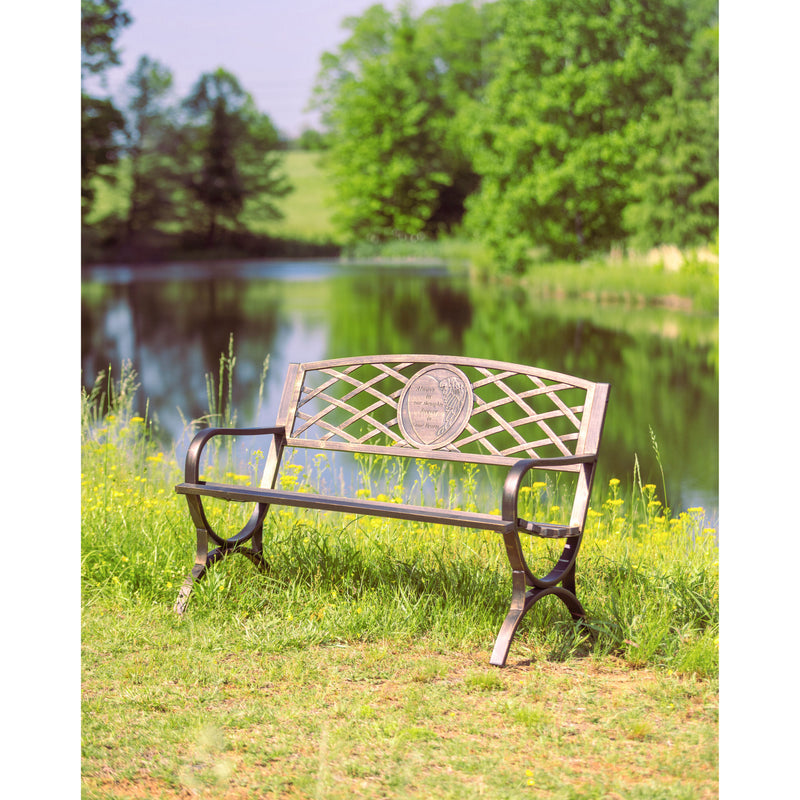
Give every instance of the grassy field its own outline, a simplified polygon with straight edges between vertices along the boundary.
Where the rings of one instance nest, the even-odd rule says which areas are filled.
[[[327,174],[320,167],[321,154],[301,151],[290,151],[285,154],[285,170],[293,187],[293,191],[280,201],[278,205],[285,218],[277,222],[264,222],[257,219],[245,219],[249,227],[254,233],[265,233],[274,237],[313,242],[337,241],[337,236],[331,220],[330,197],[332,192]]]
[[[244,214],[243,221],[253,233],[311,242],[336,241],[336,235],[331,220],[331,212],[328,204],[331,191],[329,180],[319,163],[322,154],[300,151],[287,151],[284,155],[284,169],[293,188],[292,192],[277,201],[277,205],[284,215],[281,221],[267,221]],[[128,205],[127,194],[130,189],[129,165],[127,161],[122,161],[115,171],[116,181],[112,183],[100,180],[95,181],[96,203],[86,221],[91,226],[110,216],[126,214]]]
[[[653,486],[625,487],[612,478],[593,505],[578,570],[578,591],[590,617],[577,628],[558,602],[542,602],[524,620],[503,671],[487,664],[492,643],[507,608],[511,578],[500,542],[480,532],[280,510],[270,515],[265,531],[270,570],[259,574],[243,557],[226,558],[199,584],[182,619],[170,608],[193,559],[193,534],[185,503],[171,491],[181,469],[169,452],[158,451],[148,437],[149,422],[131,412],[136,377],[129,372],[114,385],[110,404],[100,393],[83,399],[81,576],[82,598],[82,791],[86,798],[305,798],[372,797],[717,798],[718,718],[718,553],[715,532],[707,529],[702,508],[665,513]],[[529,501],[540,516],[560,517],[558,488],[536,481],[528,489]],[[222,503],[211,511],[215,523],[236,529],[243,519],[239,507]],[[249,482],[263,456],[254,450],[249,463],[225,475],[226,480]],[[549,542],[528,556],[534,570],[553,556]],[[307,479],[295,468],[282,477],[282,485],[300,487]],[[389,460],[376,466],[392,484],[394,466]],[[368,476],[362,492],[374,495]],[[231,470],[220,458],[214,470]],[[428,465],[419,474],[436,477]]]
[[[181,797],[238,798],[435,798],[495,797],[695,799],[717,797],[717,696],[715,682],[651,669],[636,669],[614,658],[550,658],[535,650],[503,671],[488,667],[483,650],[437,647],[434,642],[400,638],[292,646],[276,652],[253,641],[260,634],[234,608],[194,614],[178,622],[164,606],[142,609],[110,601],[90,605],[83,614],[83,796],[87,798]]]

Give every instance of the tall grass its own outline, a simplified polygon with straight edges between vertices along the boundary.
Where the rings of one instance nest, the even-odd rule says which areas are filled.
[[[438,649],[489,650],[508,608],[511,575],[500,538],[483,532],[365,517],[273,508],[267,518],[264,538],[269,570],[259,574],[246,559],[232,556],[212,568],[191,599],[186,616],[224,621],[246,632],[239,640],[263,652],[326,643],[425,640]],[[649,665],[680,673],[714,677],[718,670],[718,550],[716,532],[707,528],[704,509],[686,509],[676,514],[664,507],[653,484],[626,486],[612,478],[600,503],[592,506],[578,563],[578,592],[589,618],[576,626],[558,600],[546,597],[524,620],[509,657],[618,656],[635,665]],[[136,375],[127,365],[116,382],[107,374],[82,399],[82,595],[86,614],[96,605],[170,606],[194,560],[194,533],[185,503],[172,489],[183,477],[174,452],[159,450],[150,419],[135,414]],[[362,466],[358,494],[400,500],[404,470],[415,470],[415,478],[436,488],[433,502],[473,507],[486,500],[475,487],[475,474],[468,472],[459,480],[446,479],[436,462],[399,463],[394,459],[375,459]],[[262,442],[246,454],[244,467],[216,454],[205,469],[219,480],[254,483],[264,457]],[[531,515],[559,520],[565,514],[563,489],[543,481],[534,481],[524,490]],[[249,517],[249,508],[220,501],[207,503],[213,525],[229,536]],[[324,456],[319,456],[310,471],[290,463],[280,478],[282,486],[303,491],[326,474]],[[219,406],[212,411],[230,421],[235,417],[225,394],[234,360],[231,352],[220,361],[220,382],[209,387]],[[541,575],[560,552],[560,544],[534,539],[527,541],[530,567]]]

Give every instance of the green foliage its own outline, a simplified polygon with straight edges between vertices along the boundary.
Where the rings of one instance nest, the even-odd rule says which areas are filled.
[[[324,131],[306,131],[294,145],[321,152],[327,181],[332,187],[336,239],[349,247],[412,246],[446,236],[474,239],[483,265],[494,272],[522,272],[546,258],[581,259],[627,244],[639,249],[668,243],[690,249],[713,240],[718,229],[718,13],[716,0],[666,0],[655,5],[638,0],[581,0],[566,4],[551,0],[498,0],[484,4],[466,0],[432,7],[416,17],[407,3],[392,12],[379,3],[343,22],[350,36],[334,53],[324,53],[312,103],[323,113]],[[121,137],[123,120],[112,101],[83,92],[82,198],[85,219],[98,220],[93,210],[100,180],[112,181],[125,143],[131,169],[130,195],[124,204],[126,229],[96,228],[95,233],[131,239],[183,234],[187,250],[244,243],[255,224],[261,235],[279,227],[280,200],[289,190],[277,153],[284,146],[267,115],[260,113],[234,75],[221,70],[201,76],[181,109],[166,105],[170,70],[146,58],[129,78],[133,94],[125,108],[127,143]],[[82,3],[82,76],[95,78],[118,61],[114,39],[130,19],[118,0]]]
[[[189,243],[213,245],[229,231],[243,231],[241,216],[245,212],[264,220],[281,218],[275,200],[292,190],[280,168],[280,136],[268,116],[258,111],[253,100],[233,75],[221,69],[201,75],[180,109],[171,103],[172,75],[166,66],[143,55],[127,80],[124,116],[110,99],[97,98],[82,90],[82,211],[84,219],[84,243],[91,247],[104,237],[141,245],[153,239],[153,233],[183,231]],[[107,67],[120,63],[114,39],[131,20],[118,0],[100,2],[82,1],[82,78],[101,75]],[[108,216],[101,227],[98,222],[104,215],[92,213],[100,180],[112,183],[116,177],[115,168],[124,152],[126,181],[119,188],[128,195],[118,205],[119,217]]]
[[[109,67],[120,63],[115,41],[121,30],[131,22],[130,16],[123,10],[121,0],[81,0],[81,212],[84,217],[90,210],[95,198],[95,183],[97,179],[113,180],[107,169],[118,161],[120,149],[119,137],[124,128],[124,118],[110,99],[97,97],[87,91],[84,86],[84,81],[91,76],[100,76]]]
[[[378,4],[371,7],[361,17],[344,20],[352,35],[335,54],[325,53],[315,94],[329,131],[330,147],[327,160],[337,192],[336,222],[351,239],[383,241],[398,236],[432,236],[457,224],[463,215],[465,198],[477,187],[476,176],[451,123],[465,97],[473,96],[482,83],[480,69],[482,46],[492,34],[486,25],[487,15],[470,3],[458,3],[433,9],[414,20],[408,6],[402,5],[394,15]]]
[[[269,117],[257,110],[251,96],[244,90],[235,76],[221,68],[201,76],[184,102],[190,121],[184,130],[185,146],[181,153],[183,174],[190,196],[195,202],[187,205],[190,222],[201,222],[207,244],[214,244],[222,228],[240,228],[240,217],[246,205],[256,205],[258,213],[264,218],[278,219],[280,215],[273,199],[288,193],[291,188],[280,170],[279,135]]]
[[[317,152],[322,151],[328,148],[328,141],[325,134],[313,129],[305,128],[295,143],[296,148],[303,151],[312,152]]]
[[[654,5],[635,0],[583,0],[565,5],[554,0],[501,0],[484,4],[459,3],[432,9],[415,19],[406,6],[393,15],[379,4],[346,24],[353,34],[336,54],[325,54],[316,93],[332,138],[328,162],[336,192],[337,224],[351,241],[381,242],[432,237],[459,224],[466,207],[465,229],[491,251],[494,269],[522,272],[539,253],[562,258],[581,258],[629,240],[639,246],[660,244],[697,245],[713,237],[718,218],[716,3],[674,0]]]
[[[668,242],[683,247],[701,244],[713,239],[719,223],[719,119],[718,96],[719,29],[714,27],[701,30],[694,38],[685,62],[672,70],[671,92],[656,103],[650,116],[633,129],[634,148],[638,154],[631,184],[631,199],[624,212],[624,222],[635,246],[646,247]]]
[[[257,110],[252,99],[233,75],[221,69],[201,76],[186,99],[178,106],[172,101],[172,73],[163,65],[143,55],[127,82],[125,117],[107,101],[91,101],[106,115],[114,114],[115,134],[125,134],[109,144],[109,122],[104,119],[98,123],[97,144],[84,149],[83,158],[103,159],[101,165],[121,167],[115,170],[107,169],[105,177],[121,179],[112,192],[98,183],[98,167],[84,168],[85,229],[90,232],[103,230],[141,250],[181,233],[183,247],[214,245],[231,234],[245,232],[244,218],[267,222],[281,219],[281,211],[276,201],[292,191],[283,170],[280,136],[269,117]],[[85,138],[95,129],[84,123]],[[96,198],[101,197],[103,208],[93,208]],[[120,153],[125,152],[124,163],[119,163]]]
[[[557,257],[581,257],[625,239],[621,216],[628,200],[628,176],[635,162],[632,131],[648,108],[668,91],[668,67],[680,64],[686,56],[691,36],[684,0],[647,5],[635,0],[588,0],[566,4],[551,0],[504,0],[503,56],[497,73],[487,91],[485,116],[474,118],[475,165],[482,178],[480,193],[470,200],[469,225],[493,247],[503,269],[521,270],[534,247],[544,244]]]

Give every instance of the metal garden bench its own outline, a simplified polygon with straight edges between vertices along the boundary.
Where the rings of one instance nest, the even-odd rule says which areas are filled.
[[[289,365],[275,427],[258,428],[208,428],[196,434],[186,455],[185,480],[175,490],[186,497],[197,534],[196,562],[180,591],[174,608],[182,614],[194,583],[201,579],[210,565],[231,552],[242,553],[260,567],[266,567],[263,545],[263,522],[271,504],[487,530],[502,535],[512,573],[511,605],[497,637],[491,657],[492,665],[504,666],[518,623],[537,600],[553,593],[562,600],[575,620],[584,618],[584,610],[576,596],[575,567],[585,524],[610,386],[538,368],[489,360],[427,355],[396,355],[337,359]],[[408,457],[507,467],[498,515],[349,497],[332,496],[276,488],[286,448]],[[258,488],[201,481],[201,456],[210,438],[219,436],[270,436],[271,442]],[[520,518],[517,505],[524,476],[532,469],[576,473],[573,505],[568,525]],[[226,538],[213,530],[203,506],[203,497],[255,504],[250,520],[237,534]],[[545,577],[536,577],[526,563],[519,534],[565,539],[562,553]]]

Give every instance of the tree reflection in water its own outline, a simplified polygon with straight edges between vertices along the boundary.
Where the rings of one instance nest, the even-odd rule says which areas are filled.
[[[637,456],[644,482],[662,483],[649,432],[657,437],[670,503],[676,510],[698,505],[716,515],[718,490],[718,374],[717,319],[668,310],[537,299],[519,285],[482,284],[439,267],[409,268],[316,262],[241,262],[96,269],[85,271],[82,298],[82,380],[87,387],[109,364],[117,375],[122,360],[130,360],[140,377],[142,411],[146,398],[167,440],[179,440],[185,433],[185,422],[208,412],[206,374],[218,375],[221,354],[227,352],[230,334],[234,337],[236,361],[233,394],[238,424],[273,424],[288,362],[380,353],[428,353],[462,355],[531,364],[612,384],[598,485],[607,477],[630,477]],[[267,354],[271,359],[260,416],[256,419],[262,365]]]

